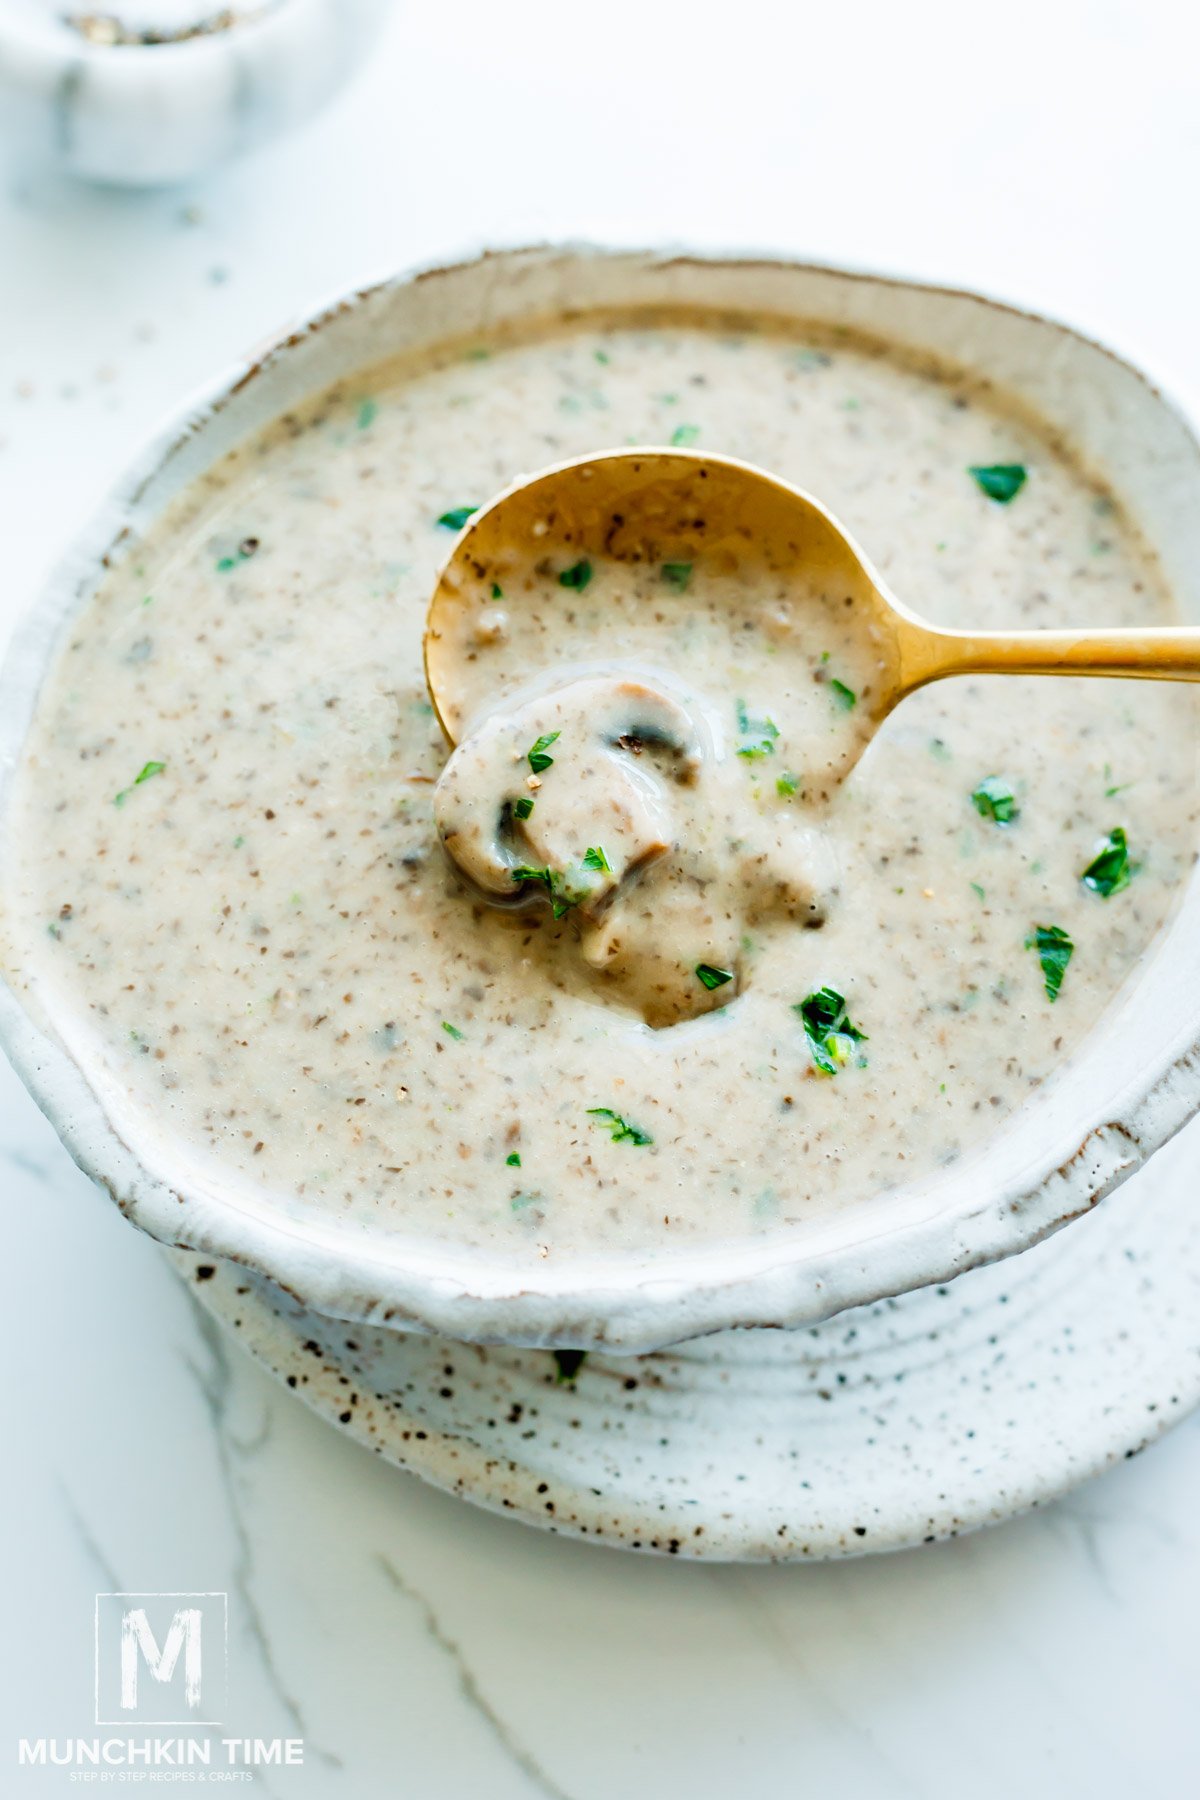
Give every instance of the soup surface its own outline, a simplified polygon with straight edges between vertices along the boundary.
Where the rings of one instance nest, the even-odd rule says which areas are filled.
[[[675,443],[744,457],[815,493],[845,522],[899,595],[936,622],[985,626],[1160,621],[1172,613],[1157,568],[1115,499],[1049,432],[971,377],[847,337],[763,320],[591,316],[374,370],[316,399],[213,469],[127,554],[71,625],[41,697],[16,780],[5,869],[8,977],[65,1039],[132,1142],[285,1213],[315,1211],[530,1261],[595,1251],[666,1257],[673,1243],[783,1230],[949,1164],[1007,1122],[1078,1044],[1150,947],[1194,858],[1196,696],[1166,684],[1004,679],[946,681],[908,700],[861,749],[871,685],[829,592],[805,593],[778,571],[666,559],[635,570],[547,542],[525,590],[539,594],[538,632],[499,579],[476,596],[482,681],[468,735],[440,789],[448,752],[422,679],[421,632],[435,574],[463,517],[522,471],[607,445]]]

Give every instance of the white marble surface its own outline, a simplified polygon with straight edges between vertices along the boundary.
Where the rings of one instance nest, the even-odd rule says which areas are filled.
[[[260,1781],[261,1792],[335,1799],[713,1798],[730,1793],[1043,1799],[1194,1792],[1200,1648],[1192,1618],[1200,1571],[1200,1422],[1045,1513],[974,1538],[877,1561],[811,1568],[739,1570],[646,1562],[540,1537],[433,1493],[337,1439],[204,1322],[161,1258],[88,1188],[7,1069],[0,1070],[0,1172],[7,1230],[8,1478],[0,1488],[5,1588],[0,1793],[57,1792],[68,1775],[15,1770],[16,1738],[90,1730],[92,1596],[98,1588],[230,1591],[232,1731],[306,1737],[306,1765]],[[401,7],[370,75],[305,135],[185,192],[145,197],[84,192],[0,159],[0,621],[5,629],[116,468],[179,395],[309,300],[373,272],[479,241],[574,235],[763,244],[989,287],[1068,315],[1131,348],[1200,412],[1197,239],[1190,227],[1200,156],[1194,82],[1200,23],[1183,5],[1020,0],[984,11],[947,0],[810,10],[747,0],[734,10],[616,0],[602,11],[527,0],[505,10],[466,0],[453,9]]]

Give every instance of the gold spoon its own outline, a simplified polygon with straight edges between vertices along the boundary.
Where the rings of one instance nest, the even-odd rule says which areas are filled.
[[[766,472],[731,457],[672,449],[638,448],[599,453],[561,463],[516,482],[471,516],[441,569],[430,604],[424,646],[426,678],[435,712],[452,745],[469,719],[531,674],[527,667],[498,681],[493,657],[479,655],[480,608],[497,589],[510,605],[521,605],[521,585],[510,578],[535,560],[539,541],[573,547],[578,553],[638,562],[687,563],[728,550],[754,550],[777,572],[796,571],[845,597],[875,675],[862,692],[863,710],[873,729],[906,696],[936,679],[967,674],[1071,675],[1200,680],[1200,627],[961,632],[929,624],[893,595],[850,535],[814,497]]]

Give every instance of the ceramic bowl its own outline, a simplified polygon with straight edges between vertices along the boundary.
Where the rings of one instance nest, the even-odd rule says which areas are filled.
[[[150,1124],[111,1123],[97,1070],[83,1069],[0,984],[0,1032],[18,1069],[79,1163],[109,1190],[128,1217],[157,1238],[247,1264],[322,1314],[479,1341],[646,1351],[726,1327],[812,1323],[845,1308],[927,1285],[1020,1250],[1093,1207],[1200,1109],[1200,875],[1195,875],[1150,959],[1068,1066],[976,1153],[926,1179],[777,1236],[677,1250],[654,1265],[600,1257],[520,1269],[433,1242],[396,1240],[326,1216],[288,1217],[220,1191]],[[1160,556],[1186,616],[1200,623],[1200,447],[1185,420],[1134,367],[1069,328],[978,296],[779,260],[566,248],[509,251],[394,278],[323,309],[193,402],[126,474],[49,585],[14,645],[0,680],[0,830],[12,771],[45,670],[66,624],[100,580],[175,495],[231,447],[318,388],[393,352],[577,307],[688,303],[757,311],[863,329],[958,361],[1015,393],[1069,438],[1119,492]]]
[[[224,8],[197,0],[112,0],[99,4],[53,4],[51,0],[0,0],[0,127],[21,149],[70,173],[102,182],[138,187],[178,183],[306,121],[336,92],[365,56],[387,0],[251,0]]]

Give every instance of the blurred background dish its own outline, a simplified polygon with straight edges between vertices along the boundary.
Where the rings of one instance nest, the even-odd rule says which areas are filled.
[[[140,187],[180,183],[302,124],[317,112],[356,70],[371,46],[386,0],[258,0],[223,8],[199,0],[121,0],[94,8],[61,0],[0,0],[0,130],[32,161],[52,163],[67,173],[105,183]]]

